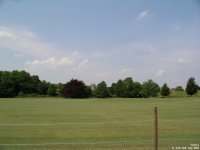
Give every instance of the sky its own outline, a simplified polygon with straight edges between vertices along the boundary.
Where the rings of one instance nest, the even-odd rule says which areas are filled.
[[[0,70],[26,70],[32,75],[39,75],[40,79],[56,83],[67,83],[71,78],[82,80],[87,84],[95,83],[96,84],[104,80],[108,85],[119,80],[128,77],[132,77],[134,81],[142,82],[152,79],[161,86],[166,82],[170,87],[185,86],[187,81],[190,77],[194,77],[199,85],[200,83],[200,0],[169,0],[165,1],[159,0],[61,0],[0,0]]]

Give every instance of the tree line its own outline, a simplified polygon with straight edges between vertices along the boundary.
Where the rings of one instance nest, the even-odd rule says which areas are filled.
[[[29,96],[27,97],[40,96],[60,96],[68,98],[82,98],[95,97],[100,98],[113,97],[136,98],[142,98],[155,97],[159,95],[164,96],[168,96],[172,90],[168,86],[166,82],[161,88],[157,83],[152,80],[145,81],[144,83],[135,82],[131,77],[128,77],[123,80],[119,80],[115,83],[113,83],[109,88],[104,80],[97,85],[93,84],[87,87],[83,81],[76,79],[72,79],[65,84],[60,83],[56,84],[51,83],[44,80],[41,81],[37,75],[30,75],[30,73],[23,71],[13,70],[15,71],[0,71],[0,97],[18,97],[16,96],[22,97]],[[198,90],[200,90],[199,86],[195,83],[195,78],[191,77],[187,82],[185,90],[188,95],[192,95],[196,94]],[[183,87],[178,86],[173,90],[178,91],[184,91]]]

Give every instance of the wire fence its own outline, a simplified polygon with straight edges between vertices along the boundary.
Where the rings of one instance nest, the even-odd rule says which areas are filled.
[[[15,124],[10,123],[0,124],[1,129],[2,128],[6,127],[7,128],[13,128],[18,127],[18,130],[20,127],[23,133],[23,131],[24,127],[28,127],[32,129],[35,128],[37,131],[37,128],[44,127],[49,127],[48,131],[49,130],[54,129],[58,130],[62,130],[62,126],[68,127],[73,125],[82,126],[82,125],[88,127],[86,128],[93,126],[101,126],[103,127],[111,125],[116,127],[120,125],[126,125],[124,126],[125,128],[128,124],[130,127],[130,125],[134,126],[134,124],[142,123],[149,124],[148,127],[152,126],[152,120],[143,120],[139,121],[133,120],[129,120],[125,121],[115,121],[89,122],[69,122],[49,123],[13,123]],[[104,141],[100,139],[100,141],[80,141],[72,142],[74,141],[68,142],[50,142],[26,143],[14,143],[16,142],[10,143],[0,143],[0,148],[7,147],[21,147],[19,146],[25,147],[29,146],[29,148],[32,147],[42,146],[43,147],[47,146],[72,145],[97,145],[122,144],[128,144],[133,143],[131,144],[140,143],[153,143],[153,139],[151,135],[148,139],[132,139],[130,140],[122,139],[110,141]],[[191,142],[196,142],[196,143],[200,142],[200,138],[186,138],[182,137],[184,138],[159,138],[159,142],[170,143],[181,142],[185,143],[186,141]],[[161,123],[170,122],[174,122],[169,120],[160,119],[159,122]],[[152,130],[150,127],[148,130]],[[50,128],[53,127],[55,128]],[[99,130],[94,130],[97,131]]]

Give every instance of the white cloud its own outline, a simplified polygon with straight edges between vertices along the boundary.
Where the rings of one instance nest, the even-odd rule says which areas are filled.
[[[88,63],[88,59],[85,59],[79,63],[78,68],[82,68],[84,66]]]
[[[187,59],[183,59],[185,58],[181,57],[176,61],[179,63],[188,63],[191,62]]]
[[[60,66],[66,66],[73,65],[75,60],[74,59],[73,57],[63,57],[59,58],[53,57],[49,57],[48,59],[40,60],[27,61],[25,65],[29,67],[39,67],[58,68]]]
[[[73,63],[73,59],[68,57],[63,57],[55,63],[58,65],[72,65]]]
[[[200,60],[199,57],[200,53],[199,49],[192,49],[186,48],[188,49],[183,49],[180,51],[175,52],[174,55],[177,63],[182,64],[180,63],[184,64],[191,63],[191,62],[196,63],[198,62],[198,64]],[[177,57],[178,55],[178,59]]]
[[[12,40],[17,40],[17,37],[12,33],[7,31],[1,30],[0,31],[0,38],[4,38]]]
[[[110,76],[112,73],[109,71],[104,71],[106,72],[101,72],[96,75],[99,77],[103,77]]]
[[[75,50],[77,51],[75,51],[70,55],[75,56],[79,55],[79,51]]]
[[[151,44],[153,43],[147,42],[134,42],[132,43],[131,43],[125,47],[127,50],[131,50],[133,53],[133,51],[139,53],[137,52],[144,53],[151,53],[156,51],[156,49],[155,45]]]
[[[26,54],[37,57],[44,58],[57,55],[58,53],[59,55],[60,50],[51,44],[43,40],[35,33],[26,29],[21,29],[13,28],[2,26],[0,26],[0,48],[5,48],[14,51],[18,53]]]
[[[23,29],[8,28],[0,26],[0,48],[3,47],[14,51],[13,56],[20,57],[31,58],[27,61],[24,69],[33,74],[38,74],[44,80],[56,82],[64,82],[72,78],[82,79],[88,83],[96,82],[97,83],[103,80],[109,83],[111,83],[129,76],[133,77],[137,81],[143,81],[149,78],[152,78],[162,83],[162,81],[170,81],[173,85],[177,84],[174,81],[174,73],[181,76],[184,73],[177,73],[181,70],[191,74],[192,71],[186,71],[193,68],[199,71],[198,65],[200,61],[199,57],[200,53],[199,49],[191,49],[190,46],[184,46],[180,44],[175,45],[164,42],[167,44],[157,44],[157,41],[152,40],[140,41],[135,41],[125,45],[116,45],[112,50],[93,52],[95,51],[90,51],[90,53],[83,53],[87,58],[83,57],[77,50],[70,54],[66,54],[60,49],[49,43],[44,41],[39,35],[29,30]],[[153,16],[149,11],[144,11],[140,17],[141,19],[146,17]],[[193,64],[187,62],[194,62],[194,67],[189,67]],[[33,56],[34,57],[26,57],[26,54]],[[179,65],[182,63],[189,63],[186,65]],[[114,60],[110,58],[116,58]]]
[[[17,53],[12,55],[15,57],[20,57],[20,58],[25,56],[22,54]]]
[[[166,70],[162,69],[161,69],[157,70],[157,72],[155,74],[156,78],[157,77],[163,76],[166,72]]]
[[[131,72],[131,68],[124,68],[119,71],[122,73],[127,73]]]
[[[182,63],[184,61],[182,57],[177,60],[178,63]]]
[[[143,19],[149,17],[153,17],[155,15],[152,13],[148,11],[150,10],[147,10],[140,12],[138,16],[137,15],[137,19]]]
[[[63,50],[56,46],[46,41],[36,33],[31,31],[24,28],[15,28],[0,26],[0,49],[3,48],[12,52],[13,52],[13,56],[17,58],[24,57],[25,60],[29,59],[29,61],[23,63],[24,67],[23,69],[33,74],[39,75],[42,79],[51,81],[56,82],[61,82],[71,78],[86,78],[91,74],[87,74],[88,70],[86,71],[84,70],[88,69],[89,63],[88,65],[89,60],[81,55],[77,50],[70,54],[70,53],[65,50]],[[91,79],[89,76],[88,78],[90,81]]]
[[[82,73],[84,73],[83,69],[84,70],[85,70],[88,63],[88,59],[81,56],[78,51],[76,51],[71,54],[63,57],[50,57],[46,59],[36,59],[31,61],[27,61],[25,64],[25,70],[27,70],[31,72],[35,72],[36,74],[40,74],[42,71],[44,75],[45,74],[52,70],[55,70],[59,72],[59,71],[64,73],[65,72],[69,72],[69,70],[71,75],[73,73],[74,75]],[[46,70],[46,73],[43,71]]]

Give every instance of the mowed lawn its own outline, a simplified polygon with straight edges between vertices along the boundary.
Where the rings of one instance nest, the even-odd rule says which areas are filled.
[[[176,146],[188,146],[191,144],[200,144],[200,97],[178,97],[176,98],[158,98],[136,99],[111,98],[109,99],[78,99],[48,98],[26,98],[0,99],[0,150],[25,150],[29,149],[34,150],[54,150],[56,149],[83,150],[153,150],[153,110],[156,105],[158,107],[159,131],[159,150],[169,150]]]

